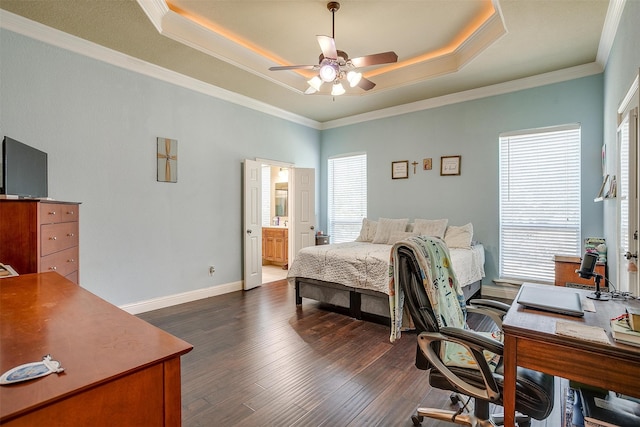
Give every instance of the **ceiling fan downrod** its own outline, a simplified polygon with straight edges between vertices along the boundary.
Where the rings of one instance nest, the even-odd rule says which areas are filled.
[[[332,37],[335,41],[335,13],[338,9],[339,11],[340,6],[339,2],[330,2],[327,4],[327,8],[332,14]]]

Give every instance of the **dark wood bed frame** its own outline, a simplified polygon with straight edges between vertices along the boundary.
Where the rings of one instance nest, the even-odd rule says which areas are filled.
[[[298,277],[295,279],[296,305],[302,305],[302,297],[313,299],[325,303],[340,307],[345,308],[349,311],[349,315],[357,319],[362,319],[362,314],[369,314],[386,318],[390,318],[389,303],[389,296],[385,293],[358,288],[349,287],[339,284],[306,278]],[[480,297],[481,289],[481,280],[462,287],[466,302],[471,299]]]

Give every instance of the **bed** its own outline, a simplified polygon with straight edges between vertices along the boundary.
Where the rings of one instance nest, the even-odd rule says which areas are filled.
[[[287,278],[290,284],[295,286],[296,304],[300,306],[303,297],[312,299],[348,309],[351,316],[361,320],[363,313],[390,318],[388,297],[390,252],[393,245],[361,241],[351,242],[307,247],[299,251],[290,267]],[[482,244],[475,243],[466,248],[449,248],[453,268],[467,300],[479,293],[484,272],[485,253]]]

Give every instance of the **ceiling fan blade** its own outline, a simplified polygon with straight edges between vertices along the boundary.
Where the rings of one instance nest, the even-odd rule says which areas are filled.
[[[369,80],[363,77],[360,80],[357,85],[358,86],[364,90],[367,91],[375,87],[377,85],[376,84]]]
[[[398,58],[397,54],[392,51],[380,53],[350,59],[351,62],[356,68],[369,66],[389,63],[393,63],[397,62]]]
[[[337,59],[338,54],[336,48],[335,44],[335,40],[331,37],[322,35],[318,35],[317,38],[319,44],[321,48],[322,53],[325,58],[333,59]]]
[[[292,65],[290,66],[278,66],[270,67],[269,70],[272,71],[286,70],[303,69],[312,70],[317,68],[319,66],[315,65]]]

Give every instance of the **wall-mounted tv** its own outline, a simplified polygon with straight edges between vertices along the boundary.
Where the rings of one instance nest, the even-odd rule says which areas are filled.
[[[5,135],[2,146],[2,178],[0,194],[12,196],[35,198],[44,198],[48,197],[48,172],[47,153],[36,149],[6,136]]]

